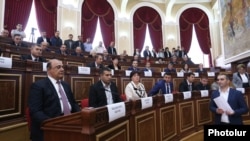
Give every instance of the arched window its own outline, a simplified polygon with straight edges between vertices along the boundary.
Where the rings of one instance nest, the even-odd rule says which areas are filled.
[[[180,34],[181,46],[184,47],[187,52],[189,52],[191,46],[191,42],[193,37],[193,26],[197,35],[197,38],[200,48],[204,54],[210,55],[209,56],[209,66],[212,66],[212,62],[210,49],[211,45],[210,35],[209,28],[209,23],[207,15],[201,10],[197,8],[189,8],[182,13],[179,20],[180,30]],[[193,57],[191,56],[190,56],[191,58]]]
[[[150,7],[144,6],[146,7],[142,7],[136,10],[133,17],[133,23],[134,41],[134,48],[138,48],[141,52],[142,51],[146,33],[146,28],[148,24],[148,28],[151,40],[152,40],[153,48],[155,48],[157,50],[163,47],[162,36],[162,22],[159,13],[152,8]]]

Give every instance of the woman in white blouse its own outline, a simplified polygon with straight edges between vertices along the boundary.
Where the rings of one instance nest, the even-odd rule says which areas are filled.
[[[125,89],[126,99],[129,100],[136,100],[142,98],[147,97],[147,94],[144,86],[141,82],[140,84],[140,73],[137,71],[132,71],[130,74],[130,76],[131,82],[128,83]]]

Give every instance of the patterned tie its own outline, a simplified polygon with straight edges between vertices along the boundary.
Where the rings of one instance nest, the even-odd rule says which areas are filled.
[[[71,112],[68,104],[68,100],[67,97],[62,88],[61,85],[60,81],[57,81],[58,86],[60,95],[61,95],[61,98],[63,106],[63,111],[64,115],[69,115]]]
[[[189,85],[189,91],[192,91],[192,85]]]

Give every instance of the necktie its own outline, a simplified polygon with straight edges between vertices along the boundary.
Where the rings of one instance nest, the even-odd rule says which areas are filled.
[[[112,54],[115,54],[113,52],[113,48],[111,48]]]
[[[67,97],[62,88],[61,85],[60,81],[57,81],[58,86],[60,95],[61,95],[61,98],[63,106],[63,111],[64,115],[67,115],[71,113],[68,103],[68,101]]]
[[[167,94],[169,94],[170,93],[169,88],[169,84],[168,83],[166,84],[167,88]]]
[[[38,62],[38,59],[36,58],[33,60],[36,62]]]

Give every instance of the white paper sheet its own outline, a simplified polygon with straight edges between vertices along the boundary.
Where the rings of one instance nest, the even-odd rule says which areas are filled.
[[[152,77],[152,72],[150,71],[144,71],[144,76],[151,77]]]
[[[45,71],[46,73],[47,69],[47,62],[43,62],[43,71]]]
[[[164,94],[165,103],[168,103],[173,102],[173,94],[171,93],[169,94]]]
[[[235,89],[242,92],[243,95],[245,92],[245,88],[237,88]]]
[[[133,71],[129,70],[125,70],[125,74],[126,76],[130,76],[130,73]]]
[[[187,92],[183,92],[184,99],[190,99],[192,96],[191,91],[185,91]]]
[[[146,109],[147,108],[152,107],[153,103],[152,97],[144,97],[146,98],[141,98],[141,103],[142,109]]]
[[[125,116],[126,111],[125,107],[125,103],[124,102],[120,102],[118,103],[107,105],[109,118],[109,122],[113,121],[117,119]]]
[[[177,72],[177,77],[184,77],[184,73],[182,72]]]
[[[0,68],[12,68],[12,58],[2,57],[0,57]]]
[[[201,93],[201,97],[208,97],[208,93],[209,95],[208,90],[202,90],[200,91]]]
[[[213,99],[216,104],[218,108],[223,109],[223,111],[226,111],[233,112],[233,110],[226,100],[221,96],[218,97]],[[228,116],[224,113],[223,113],[221,117],[221,121],[223,122],[227,122],[225,123],[229,122]]]
[[[90,67],[86,67],[78,66],[78,74],[90,74]]]

